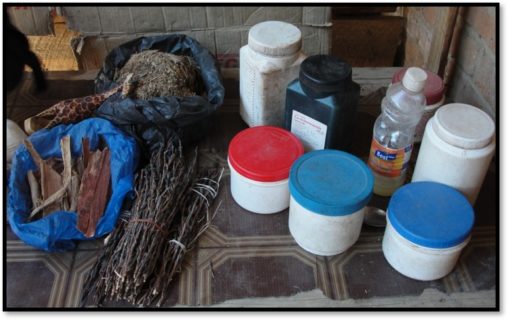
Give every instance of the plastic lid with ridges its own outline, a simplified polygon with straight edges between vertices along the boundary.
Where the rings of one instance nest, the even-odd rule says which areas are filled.
[[[434,131],[444,141],[454,146],[465,149],[479,149],[485,147],[491,143],[495,133],[495,124],[488,114],[476,107],[470,105],[459,103],[453,103],[442,106],[436,113],[432,121]]]
[[[250,29],[248,35],[248,46],[253,50],[260,53],[271,56],[285,56],[294,54],[300,51],[302,45],[301,32],[297,27],[289,23],[278,21],[266,21],[257,24]]]
[[[290,194],[303,207],[317,214],[332,216],[341,216],[353,214],[364,207],[370,199],[372,194],[374,179],[371,171],[363,161],[352,155],[342,151],[326,149],[309,152],[298,159],[293,165],[291,169],[289,183]]]
[[[435,104],[441,101],[444,95],[444,84],[442,79],[436,74],[430,71],[426,70],[425,71],[427,74],[427,81],[426,79],[423,92],[426,98],[426,104],[431,105]],[[404,75],[408,68],[404,68],[397,71],[394,75],[392,79],[392,84],[397,83],[401,81]]]
[[[228,156],[231,166],[241,175],[252,180],[263,182],[273,182],[283,180],[288,178],[291,166],[296,159],[302,155],[304,151],[302,143],[298,139],[298,138],[288,131],[280,128],[269,126],[259,126],[246,129],[240,132],[231,140],[228,150]]]
[[[421,69],[416,67],[412,67],[408,68],[402,79],[402,83],[405,88],[413,92],[421,92],[425,86],[425,82],[427,78],[427,75],[424,70]]]
[[[410,183],[398,189],[392,196],[388,205],[387,218],[395,230],[404,238],[415,244],[430,248],[440,249],[453,247],[464,242],[469,236],[474,224],[474,211],[466,197],[452,187],[439,183],[426,181]]]

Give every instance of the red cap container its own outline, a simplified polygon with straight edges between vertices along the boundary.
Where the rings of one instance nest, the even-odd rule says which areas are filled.
[[[288,179],[290,169],[294,161],[304,153],[304,149],[302,144],[297,137],[288,131],[277,127],[269,126],[258,126],[243,130],[236,135],[231,141],[229,145],[228,154],[230,165],[241,175],[249,179],[261,182],[273,182]]]
[[[424,71],[427,73],[427,78],[424,89],[424,93],[426,100],[427,105],[432,105],[440,102],[443,97],[444,93],[444,84],[442,79],[436,74],[427,70]],[[394,75],[392,79],[392,85],[401,81],[405,73],[408,68],[404,68],[397,71]]]

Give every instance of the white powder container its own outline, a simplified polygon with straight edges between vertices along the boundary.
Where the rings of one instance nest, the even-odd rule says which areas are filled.
[[[243,119],[250,127],[262,125],[269,125],[282,127],[284,123],[285,99],[285,91],[289,82],[297,78],[300,65],[306,56],[301,52],[302,40],[301,31],[295,26],[286,22],[274,21],[266,21],[255,25],[249,31],[248,44],[240,49],[240,114]]]
[[[416,182],[403,186],[396,191],[390,200],[387,212],[387,225],[383,239],[382,247],[385,258],[393,268],[405,276],[418,280],[430,281],[444,277],[453,270],[463,248],[467,245],[474,222],[474,212],[470,204],[462,194],[449,186],[433,182]]]
[[[243,208],[249,211],[262,214],[276,213],[285,209],[289,206],[288,176],[291,166],[295,160],[303,154],[303,144],[290,132],[280,128],[268,126],[258,126],[241,131],[230,141],[228,152],[228,161],[231,179],[231,193],[234,200]]]
[[[354,156],[342,151],[326,149],[310,152],[299,158],[291,167],[289,186],[291,196],[289,214],[289,229],[296,242],[305,250],[317,255],[329,256],[338,254],[350,248],[357,240],[361,230],[365,206],[371,197],[373,188],[373,176],[370,170],[364,162]]]
[[[495,150],[495,125],[492,119],[483,111],[473,106],[459,103],[452,103],[441,107],[427,124],[413,174],[412,181],[434,181],[448,185],[462,192],[467,198],[474,205]]]

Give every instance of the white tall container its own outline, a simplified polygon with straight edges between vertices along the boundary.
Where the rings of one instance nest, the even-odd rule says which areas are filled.
[[[471,204],[475,203],[495,150],[495,125],[492,119],[483,111],[473,106],[459,103],[453,103],[441,107],[427,124],[412,178],[412,182],[421,181],[434,181],[448,185],[462,192],[467,197]]]
[[[288,83],[298,77],[299,67],[305,56],[301,51],[302,42],[301,31],[294,25],[278,21],[266,21],[253,26],[249,31],[248,44],[240,49],[240,114],[243,119],[250,127],[262,125],[269,125],[282,127],[284,123],[285,91]]]

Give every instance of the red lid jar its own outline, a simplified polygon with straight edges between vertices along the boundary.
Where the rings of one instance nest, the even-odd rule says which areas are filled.
[[[231,167],[241,175],[249,179],[261,182],[273,182],[288,179],[290,169],[294,161],[304,153],[303,145],[298,138],[288,131],[277,127],[269,126],[258,126],[243,130],[234,137],[229,144],[228,155],[228,159]]]

